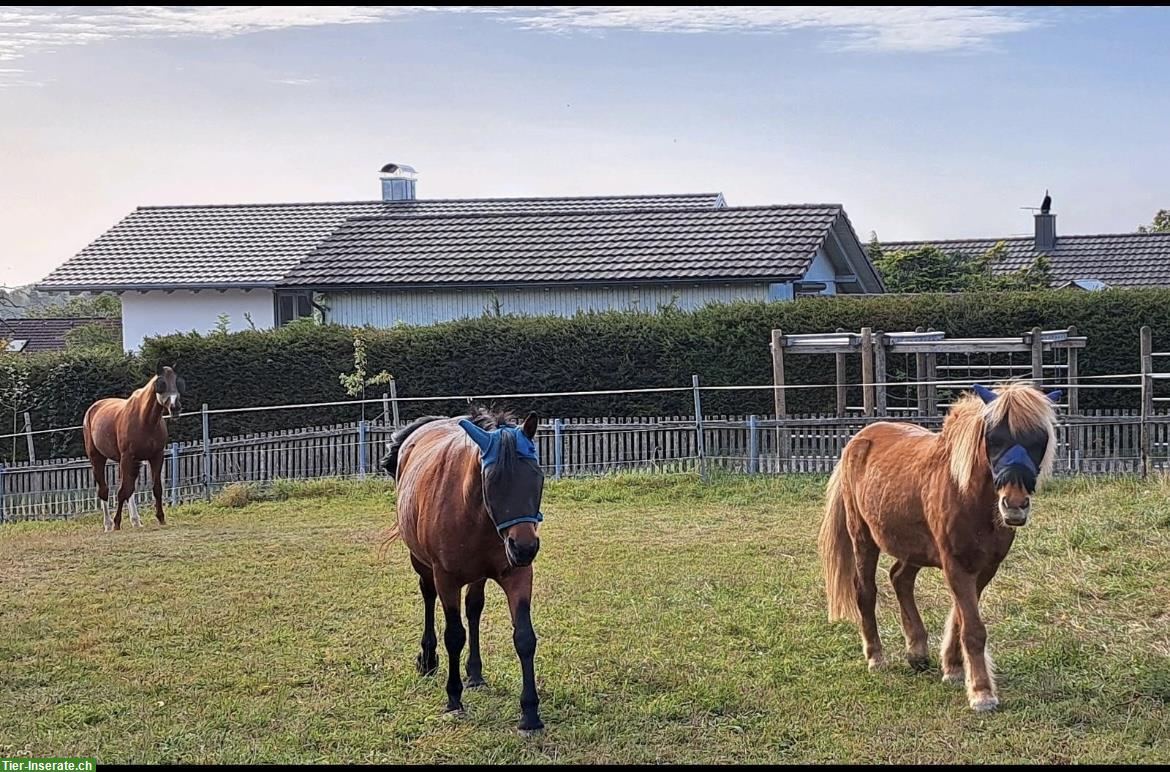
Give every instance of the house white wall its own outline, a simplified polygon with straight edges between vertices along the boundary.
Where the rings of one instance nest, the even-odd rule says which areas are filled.
[[[804,277],[805,281],[825,282],[827,288],[819,294],[832,295],[837,294],[836,283],[836,277],[837,273],[831,261],[823,249],[818,250]]]
[[[571,316],[579,311],[626,310],[658,311],[660,307],[672,304],[682,310],[692,310],[712,302],[742,300],[768,300],[769,284],[761,282],[732,284],[614,285],[606,287],[586,286],[572,287],[503,288],[496,291],[477,289],[460,290],[452,289],[394,291],[362,291],[327,293],[320,300],[328,310],[327,320],[341,325],[388,327],[400,322],[413,325],[423,325],[462,318],[482,316],[498,302],[501,313],[510,314]]]
[[[251,329],[245,314],[249,315],[256,329],[268,329],[274,326],[274,296],[272,291],[263,289],[243,290],[234,289],[220,292],[216,290],[176,290],[170,293],[160,291],[122,293],[122,322],[124,351],[138,350],[146,337],[193,331],[206,334],[216,328],[220,314],[228,314],[231,331]]]

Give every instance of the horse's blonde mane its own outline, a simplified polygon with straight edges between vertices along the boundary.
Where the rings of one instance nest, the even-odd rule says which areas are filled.
[[[942,434],[943,442],[949,447],[951,477],[963,492],[969,491],[977,474],[985,469],[987,464],[984,440],[987,427],[1007,422],[1010,432],[1016,437],[1032,431],[1042,431],[1048,433],[1048,445],[1040,466],[1039,482],[1051,475],[1056,450],[1055,415],[1050,399],[1026,382],[1017,381],[997,386],[994,390],[1000,397],[987,405],[975,394],[965,394],[952,407],[944,423]]]

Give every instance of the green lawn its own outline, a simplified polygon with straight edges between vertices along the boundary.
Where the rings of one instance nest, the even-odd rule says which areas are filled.
[[[413,667],[422,618],[416,580],[400,542],[379,555],[378,532],[391,520],[392,496],[382,483],[285,486],[287,498],[234,508],[198,504],[173,511],[167,526],[103,535],[99,519],[0,526],[0,756],[95,756],[102,762],[867,762],[1170,762],[1170,483],[1068,481],[1039,496],[1033,519],[987,592],[983,606],[1000,674],[1001,710],[985,716],[968,711],[963,691],[940,682],[938,668],[916,676],[904,662],[884,673],[867,672],[854,628],[826,622],[815,552],[823,478],[725,478],[705,487],[691,476],[629,476],[548,484],[533,617],[540,640],[536,663],[546,733],[525,739],[516,732],[520,683],[503,592],[489,588],[483,631],[486,689],[465,693],[466,716],[443,717],[443,680],[418,678]],[[931,571],[919,579],[919,598],[935,649],[948,602],[939,573]],[[889,653],[902,650],[892,591],[883,575],[879,617]]]

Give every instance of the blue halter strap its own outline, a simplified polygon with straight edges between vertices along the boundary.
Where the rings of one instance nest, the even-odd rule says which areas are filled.
[[[486,431],[467,419],[460,419],[459,424],[481,450],[481,468],[486,470],[498,462],[503,433],[513,434],[514,439],[518,457],[539,461],[535,444],[519,427],[506,426],[490,431]],[[539,511],[534,514],[517,517],[500,523],[493,521],[499,533],[514,525],[527,522],[537,524],[543,522],[544,516]]]

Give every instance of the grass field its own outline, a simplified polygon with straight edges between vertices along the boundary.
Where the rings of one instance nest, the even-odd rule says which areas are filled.
[[[854,628],[826,622],[815,552],[823,478],[725,478],[705,487],[692,477],[630,476],[549,484],[534,598],[538,684],[547,731],[534,739],[516,733],[520,681],[503,594],[491,586],[483,625],[486,689],[465,693],[466,716],[443,717],[443,679],[420,679],[413,669],[422,616],[416,581],[401,543],[379,555],[377,533],[389,521],[393,497],[382,483],[283,486],[282,499],[232,507],[199,504],[174,510],[167,525],[103,536],[99,519],[0,526],[0,756],[95,756],[102,762],[883,762],[1170,762],[1170,483],[1064,481],[1044,494],[982,604],[1000,673],[1001,710],[987,716],[969,711],[963,690],[940,683],[938,667],[916,676],[905,663],[873,675],[866,670]],[[920,601],[935,649],[948,601],[937,571],[919,578]],[[889,653],[902,650],[892,591],[883,575],[878,613]]]

